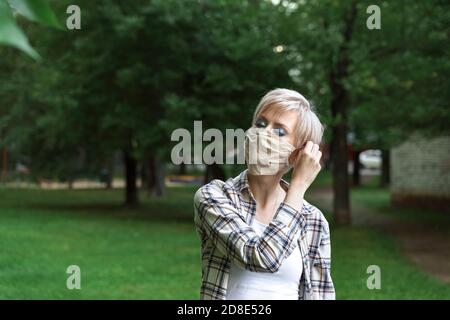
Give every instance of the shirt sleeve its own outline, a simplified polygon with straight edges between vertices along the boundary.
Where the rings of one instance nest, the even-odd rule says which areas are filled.
[[[279,206],[272,221],[268,226],[262,236],[258,236],[254,231],[241,217],[238,213],[238,208],[223,191],[222,187],[213,181],[198,190],[194,198],[196,225],[200,227],[214,245],[222,254],[227,256],[236,264],[248,270],[262,272],[276,272],[285,258],[295,249],[300,232],[305,225],[305,220],[300,212],[284,202]]]
[[[335,300],[335,290],[333,282],[331,276],[331,243],[329,227],[328,223],[323,217],[320,235],[320,239],[316,257],[313,261],[311,282],[312,288],[317,299],[324,300]]]

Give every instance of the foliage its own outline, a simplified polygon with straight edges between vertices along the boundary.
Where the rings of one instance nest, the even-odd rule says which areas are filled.
[[[35,59],[39,59],[39,55],[31,46],[26,35],[17,24],[14,18],[15,15],[20,15],[30,20],[56,28],[61,28],[61,26],[46,0],[0,0],[0,44],[6,44],[17,48],[23,51]]]

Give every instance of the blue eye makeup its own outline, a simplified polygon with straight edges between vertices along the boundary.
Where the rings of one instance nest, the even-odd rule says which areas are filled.
[[[275,134],[281,137],[286,135],[287,133],[285,129],[283,128],[274,128],[273,131]]]
[[[267,126],[267,122],[263,119],[260,118],[256,120],[255,125],[255,126],[259,128],[263,128]]]
[[[272,129],[272,132],[276,135],[280,137],[287,135],[287,132],[285,128],[281,126],[278,126],[278,124],[276,124],[278,127]],[[255,126],[258,128],[263,128],[267,127],[268,123],[264,118],[258,118],[255,122]]]

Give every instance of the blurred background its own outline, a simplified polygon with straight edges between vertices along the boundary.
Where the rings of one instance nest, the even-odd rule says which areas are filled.
[[[450,141],[449,118],[450,81],[449,40],[450,4],[442,0],[417,1],[253,0],[182,0],[88,1],[0,0],[0,299],[198,299],[201,278],[200,245],[193,224],[193,194],[202,185],[215,178],[228,179],[246,168],[241,165],[171,164],[172,131],[181,127],[193,132],[193,122],[201,119],[203,129],[248,129],[258,100],[272,88],[290,88],[300,92],[315,105],[326,128],[322,146],[323,169],[305,198],[323,211],[330,223],[332,238],[332,274],[338,299],[450,299]],[[66,285],[69,265],[79,265],[81,272],[81,289],[69,290]],[[380,266],[382,288],[370,290],[367,285],[369,265]]]

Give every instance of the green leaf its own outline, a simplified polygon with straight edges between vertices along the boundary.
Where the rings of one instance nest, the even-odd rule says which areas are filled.
[[[61,25],[58,21],[53,11],[49,5],[45,0],[7,0],[14,9],[20,14],[33,21],[44,24],[51,27],[62,29]]]
[[[11,13],[9,6],[4,0],[0,0],[0,43],[1,43],[15,47],[23,51],[33,58],[37,60],[40,58],[39,54],[33,49],[29,43],[27,36],[23,32],[17,25]]]

